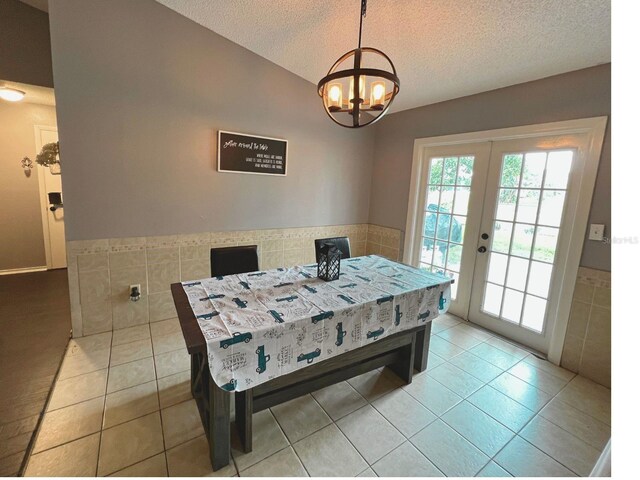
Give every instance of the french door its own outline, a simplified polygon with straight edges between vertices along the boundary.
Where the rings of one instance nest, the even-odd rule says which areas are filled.
[[[452,289],[452,300],[449,310],[454,314],[542,352],[547,353],[559,302],[559,288],[564,278],[572,230],[577,208],[589,137],[583,134],[559,135],[443,146],[428,148],[422,159],[424,163],[419,188],[419,210],[422,214],[416,221],[410,262],[420,268],[452,277],[456,280]]]

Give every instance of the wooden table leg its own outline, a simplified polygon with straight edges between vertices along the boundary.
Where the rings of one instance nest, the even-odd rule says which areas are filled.
[[[214,471],[218,470],[228,465],[230,460],[230,393],[219,388],[212,379],[208,381],[209,413],[209,425],[208,425],[210,457],[212,466]]]
[[[252,425],[253,403],[253,392],[251,388],[247,390],[235,393],[235,414],[236,424],[241,442],[245,453],[248,453],[252,451]]]
[[[412,380],[415,358],[415,351],[417,338],[417,334],[413,334],[411,343],[403,347],[401,355],[402,359],[398,362],[390,365],[388,365],[391,370],[408,384],[412,383]]]
[[[415,357],[414,364],[414,368],[419,372],[425,371],[427,367],[428,356],[431,332],[432,322],[430,321],[425,326],[426,328],[416,333]]]

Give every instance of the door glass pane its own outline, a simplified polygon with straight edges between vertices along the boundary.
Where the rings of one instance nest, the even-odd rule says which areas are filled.
[[[491,282],[497,284],[504,285],[507,266],[509,256],[503,254],[491,253],[490,255],[488,275],[487,279]]]
[[[494,225],[492,243],[491,250],[495,252],[508,253],[510,247],[513,224],[509,222],[503,222],[495,221]]]
[[[510,257],[506,286],[517,290],[524,291],[526,284],[529,260],[527,260],[516,257]]]
[[[535,223],[537,215],[540,195],[540,190],[521,189],[519,193],[516,221],[526,223]]]
[[[536,262],[532,262],[529,277],[527,292],[547,299],[550,284],[553,266],[551,264]]]
[[[540,333],[544,331],[545,313],[550,294],[550,288],[559,236],[559,229],[563,215],[574,152],[570,150],[550,150],[533,152],[512,153],[503,155],[500,182],[498,190],[485,289],[481,308],[484,312],[533,331]]]
[[[511,254],[523,257],[529,257],[533,241],[533,236],[535,227],[525,224],[515,224],[513,236],[513,241],[511,247]]]
[[[470,193],[470,188],[474,162],[474,156],[453,157],[442,157],[432,158],[429,165],[428,180],[425,203],[425,212],[421,238],[420,268],[435,272],[440,272],[456,278],[462,268],[461,264],[465,226],[467,221]],[[457,286],[455,283],[452,287],[452,301],[456,298]]]
[[[509,289],[505,289],[503,304],[502,317],[509,322],[519,323],[520,319],[524,295],[523,293],[518,291]]]
[[[503,287],[489,283],[486,284],[486,285],[482,308],[486,312],[498,316],[500,315],[500,308],[502,303]]]
[[[539,333],[542,333],[544,325],[547,301],[531,295],[527,295],[526,297],[524,309],[522,317],[522,325]]]

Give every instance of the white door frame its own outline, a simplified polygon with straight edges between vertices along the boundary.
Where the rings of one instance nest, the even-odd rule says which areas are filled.
[[[560,299],[556,313],[556,318],[549,344],[548,359],[555,364],[560,363],[578,269],[584,242],[593,194],[608,117],[597,117],[523,126],[418,139],[414,140],[414,149],[408,207],[403,259],[404,263],[411,263],[415,246],[417,221],[421,212],[419,211],[421,194],[420,181],[427,166],[425,160],[426,151],[429,147],[527,138],[543,136],[554,136],[568,134],[583,134],[588,136],[588,148],[585,154],[585,167],[581,178],[576,181],[579,186],[579,201],[573,222],[566,230],[570,238],[569,243],[570,247],[565,269],[565,273],[560,286]]]
[[[47,269],[52,269],[52,263],[48,212],[49,205],[45,182],[45,178],[41,169],[39,169],[38,173],[39,191],[41,210],[42,225]],[[43,147],[41,133],[44,131],[49,131],[58,132],[57,126],[34,125],[34,129],[36,141],[36,155],[40,153]],[[40,166],[36,164],[36,168],[40,168]]]

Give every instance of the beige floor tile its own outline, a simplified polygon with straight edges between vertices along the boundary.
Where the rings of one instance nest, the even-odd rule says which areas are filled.
[[[539,369],[551,374],[564,380],[567,381],[571,380],[576,374],[568,370],[561,367],[557,366],[546,360],[539,358],[531,354],[523,359],[523,361],[532,365]]]
[[[162,427],[159,413],[156,412],[103,431],[102,435],[98,465],[98,475],[108,475],[162,452],[164,448],[162,437]]]
[[[329,415],[335,421],[356,410],[367,404],[366,400],[347,382],[340,382],[340,383],[327,387],[312,393],[312,395]]]
[[[434,379],[425,374],[414,378],[411,384],[402,388],[431,411],[438,416],[442,415],[448,410],[463,400],[461,397]]]
[[[463,322],[461,319],[453,315],[448,313],[443,313],[433,320],[433,325],[441,325],[449,327],[453,327]]]
[[[0,477],[8,477],[10,476],[17,477],[22,464],[25,452],[19,452],[0,459]]]
[[[494,389],[491,386],[487,385],[482,388],[467,398],[469,402],[495,419],[516,433],[525,426],[528,421],[535,415],[535,413],[508,396]]]
[[[489,382],[501,374],[504,371],[468,351],[454,357],[450,361],[451,364],[465,371],[485,383]]]
[[[118,471],[110,475],[112,477],[168,477],[166,458],[164,453],[159,454],[131,466]]]
[[[575,476],[572,472],[532,445],[520,437],[516,436],[494,459],[494,461],[512,475],[518,477],[566,477]]]
[[[209,446],[206,436],[203,435],[171,449],[167,450],[166,454],[169,476],[176,477],[199,477],[206,476],[229,477],[237,475],[237,470],[232,459],[228,465],[214,472],[212,468],[209,453]]]
[[[192,398],[190,378],[190,371],[185,371],[157,379],[160,404],[161,408],[165,408],[190,399]]]
[[[367,468],[366,470],[361,473],[357,475],[357,477],[370,478],[377,478],[377,476],[374,471],[370,468]]]
[[[182,350],[186,349],[184,337],[181,331],[173,333],[167,335],[155,336],[153,338],[153,351],[154,355],[158,355],[164,353],[176,350]]]
[[[98,371],[73,377],[56,382],[46,411],[51,411],[97,397],[103,396],[106,391],[107,374],[108,369],[98,370]]]
[[[57,380],[61,380],[107,368],[109,364],[110,348],[100,349],[101,350],[85,351],[72,355],[65,356],[64,360]]]
[[[145,358],[153,356],[153,352],[150,339],[144,339],[116,346],[115,345],[112,349],[110,364],[112,366],[120,365]]]
[[[498,337],[492,337],[486,341],[486,343],[499,349],[520,360],[524,358],[529,355],[529,352],[521,348],[516,345]]]
[[[437,418],[434,414],[414,398],[402,389],[397,389],[371,403],[385,418],[405,436],[409,437],[415,434]]]
[[[331,419],[311,395],[306,395],[290,401],[289,401],[271,408],[273,414],[291,443],[293,443],[309,435],[331,423]]]
[[[470,349],[470,352],[488,362],[504,370],[508,369],[518,363],[519,359],[493,346],[486,343],[482,343]]]
[[[577,376],[557,395],[557,399],[562,401],[591,416],[609,425],[611,424],[611,390],[587,379],[581,376]]]
[[[492,457],[514,437],[515,433],[510,430],[493,418],[466,401],[465,400],[444,414],[441,419],[484,453],[490,457]]]
[[[568,381],[551,374],[531,364],[524,361],[523,360],[507,371],[508,372],[541,390],[551,395],[556,395],[566,385]]]
[[[492,478],[505,477],[509,477],[513,476],[508,473],[508,472],[494,462],[490,461],[475,477],[488,477]]]
[[[599,457],[600,452],[591,446],[552,423],[537,415],[522,431],[520,435],[526,440],[580,476],[588,476]]]
[[[309,476],[292,447],[289,446],[249,468],[240,472],[240,476],[245,477],[307,477]]]
[[[366,400],[370,402],[394,390],[404,384],[404,381],[402,380],[389,369],[386,368],[381,371],[375,370],[366,373],[350,379],[348,381]]]
[[[485,341],[494,336],[492,333],[479,327],[475,326],[469,322],[462,321],[452,329],[462,332],[466,334],[477,338],[484,342]]]
[[[478,449],[441,420],[437,420],[410,439],[414,446],[424,455],[442,472],[447,476],[456,476],[460,477],[473,476],[481,470],[488,462],[489,458]]]
[[[196,401],[193,399],[188,401],[177,404],[162,410],[162,416],[164,437],[166,448],[168,449],[202,435],[204,431],[197,406]]]
[[[155,380],[154,360],[150,357],[124,364],[111,367],[109,373],[107,388],[107,393],[111,393],[154,380]]]
[[[142,340],[150,338],[150,332],[149,325],[145,324],[132,327],[116,330],[113,331],[113,346],[117,346],[131,342]]]
[[[337,427],[332,424],[294,444],[293,447],[310,476],[315,477],[327,477],[331,476],[350,477],[362,472],[367,468],[367,464],[358,452]]]
[[[35,444],[34,454],[42,451],[100,431],[102,420],[104,401],[104,396],[93,399],[46,413],[40,427],[37,440]]]
[[[154,322],[150,323],[150,328],[152,337],[168,335],[174,333],[181,332],[180,324],[178,318],[170,318],[172,319],[163,320],[158,322]]]
[[[445,360],[449,360],[455,356],[460,354],[464,352],[464,349],[445,340],[441,336],[436,335],[431,337],[430,344],[430,351],[432,351]]]
[[[109,428],[114,426],[148,414],[153,412],[159,410],[159,405],[156,382],[154,381],[149,382],[115,392],[107,395],[106,399],[103,428]]]
[[[96,475],[100,437],[99,432],[91,435],[31,456],[25,474],[26,477],[37,477],[41,476],[54,477],[92,477]]]
[[[253,450],[249,453],[244,453],[241,448],[236,429],[232,427],[232,455],[235,461],[237,468],[241,471],[246,469],[288,446],[289,442],[277,423],[270,410],[264,410],[253,415]]]
[[[531,410],[536,412],[542,408],[552,397],[546,393],[510,374],[506,372],[491,382],[489,385],[520,403]]]
[[[429,350],[428,358],[427,363],[427,368],[426,370],[428,371],[440,365],[446,361],[441,357],[433,352],[434,351]]]
[[[372,467],[376,474],[381,477],[440,477],[445,476],[434,465],[409,442],[405,442],[394,450],[375,463]]]
[[[428,376],[433,378],[460,396],[465,398],[483,386],[484,382],[481,381],[450,363],[446,363],[428,372]]]
[[[440,332],[437,336],[457,346],[467,350],[483,342],[483,340],[468,334],[461,329],[454,327]]]
[[[405,441],[405,439],[403,435],[392,425],[376,410],[372,406],[368,405],[339,420],[336,424],[363,457],[371,465]]]
[[[190,369],[190,357],[186,349],[182,350],[178,350],[158,355],[154,357],[155,361],[157,376],[161,378],[181,372],[185,371]]]
[[[111,347],[112,336],[112,332],[106,332],[100,334],[90,335],[83,337],[70,339],[66,354],[67,356],[71,356],[85,353],[97,350],[107,349]]]
[[[604,448],[611,435],[611,427],[605,423],[600,421],[581,411],[563,402],[557,398],[555,398],[540,411],[540,415],[555,424],[584,441],[595,448],[600,451]]]

